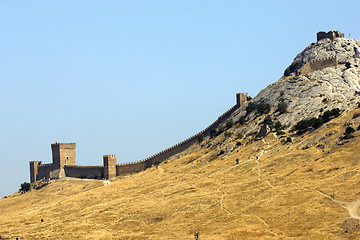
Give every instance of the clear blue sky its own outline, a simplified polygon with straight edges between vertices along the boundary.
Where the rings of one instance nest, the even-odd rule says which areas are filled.
[[[29,160],[40,160],[47,164],[51,162],[50,143],[57,142],[77,142],[77,164],[82,165],[102,165],[102,154],[117,154],[118,163],[140,160],[179,142],[203,129],[234,104],[236,92],[249,92],[253,97],[266,86],[278,80],[296,55],[312,42],[316,42],[316,32],[335,29],[344,32],[345,36],[360,39],[360,2],[353,0],[342,2],[329,0],[325,1],[166,1],[92,1],[54,0],[32,1],[0,0],[0,127],[0,197],[16,192],[21,182],[29,181]]]

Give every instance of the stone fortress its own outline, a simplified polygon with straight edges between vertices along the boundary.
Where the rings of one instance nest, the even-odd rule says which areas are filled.
[[[205,129],[189,138],[154,155],[140,161],[120,164],[117,164],[116,159],[116,155],[103,155],[103,166],[82,166],[76,165],[76,155],[75,151],[76,147],[76,143],[57,143],[51,144],[52,154],[52,163],[48,164],[43,164],[42,161],[30,161],[30,181],[33,182],[43,179],[60,179],[66,177],[94,179],[112,179],[118,176],[126,174],[138,172],[146,169],[158,164],[171,157],[185,150],[198,141],[198,137],[208,135],[213,128],[217,128],[227,120],[235,110],[243,106],[245,102],[251,99],[247,93],[236,93],[236,104],[223,114],[214,122]]]
[[[171,157],[185,150],[197,142],[200,135],[207,136],[211,130],[218,127],[227,121],[232,114],[246,102],[252,98],[246,93],[236,93],[236,104],[222,115],[214,122],[205,129],[189,138],[152,156],[136,162],[117,164],[116,159],[116,155],[103,155],[103,166],[82,166],[76,165],[75,143],[57,143],[51,144],[53,158],[53,162],[49,164],[43,164],[42,161],[30,161],[30,180],[33,182],[43,179],[57,179],[65,177],[69,177],[95,179],[112,179],[118,176],[126,174],[138,172],[146,169],[158,164]],[[338,67],[336,56],[328,58],[317,59],[302,63],[301,67],[296,71],[295,75],[305,75],[313,71],[320,70],[327,67]],[[343,38],[344,34],[337,31],[331,31],[327,32],[317,32],[317,42],[326,39],[334,40],[337,38]]]
[[[313,71],[320,70],[327,67],[335,67],[335,69],[338,65],[337,61],[336,56],[325,58],[311,60],[302,65],[301,69],[296,72],[296,75],[305,75]],[[338,31],[331,31],[327,32],[318,32],[317,35],[317,42],[318,42],[324,39],[329,39],[332,41],[336,39],[337,38],[344,38],[344,33],[342,33]]]

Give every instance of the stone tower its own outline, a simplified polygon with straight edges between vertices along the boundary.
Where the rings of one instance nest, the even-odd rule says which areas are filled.
[[[251,99],[248,95],[248,93],[237,93],[236,96],[236,102],[238,107],[242,106],[245,102]]]
[[[43,164],[42,163],[41,161],[30,161],[30,182],[32,183],[36,181],[37,181],[38,170],[38,166]]]
[[[103,156],[104,168],[104,178],[107,179],[112,179],[116,177],[116,155],[105,155]]]
[[[59,169],[63,169],[65,165],[76,165],[76,154],[75,156],[76,143],[61,143],[55,142],[57,143],[51,144],[53,160],[53,170]]]

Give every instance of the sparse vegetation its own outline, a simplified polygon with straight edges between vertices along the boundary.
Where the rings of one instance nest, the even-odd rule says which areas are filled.
[[[357,130],[360,130],[360,124],[357,128]]]
[[[232,132],[227,131],[224,133],[224,136],[228,138],[229,136],[230,138],[232,134],[230,133]]]
[[[353,127],[349,126],[345,129],[345,131],[344,136],[345,134],[344,138],[347,139],[349,139],[353,137],[352,134],[353,132],[354,134],[355,130]]]
[[[243,138],[243,134],[241,133],[239,133],[236,135],[236,139],[242,139]]]
[[[31,190],[31,184],[26,182],[25,182],[21,184],[21,188],[19,190],[22,192],[29,192],[27,191]]]
[[[279,103],[276,111],[282,114],[286,112],[287,110],[288,104],[282,101],[282,102]]]
[[[345,66],[347,69],[351,68],[351,63],[350,62],[346,62],[345,65]]]
[[[290,76],[292,72],[293,73],[296,72],[299,68],[300,70],[301,64],[300,62],[294,62],[284,71],[284,75],[286,76]]]
[[[264,119],[263,124],[267,125],[271,127],[273,126],[273,121],[270,115],[267,115]]]
[[[283,130],[284,128],[280,121],[277,121],[274,126],[276,131]]]
[[[287,134],[283,131],[281,130],[280,130],[275,133],[280,136]]]
[[[226,128],[229,129],[233,126],[233,120],[231,119],[227,121],[226,124]]]
[[[247,115],[256,110],[259,115],[265,114],[269,112],[271,109],[271,108],[270,104],[266,103],[261,103],[257,104],[252,102],[250,102],[246,108],[247,114]]]
[[[294,130],[296,130],[299,132],[297,133],[302,133],[306,131],[311,127],[315,129],[319,128],[321,125],[327,122],[336,117],[340,116],[340,109],[336,108],[331,110],[326,111],[321,115],[317,118],[305,119],[300,121],[294,126]]]
[[[210,133],[209,133],[211,138],[213,138],[217,136],[217,132],[216,128],[212,128],[211,130],[210,128]]]
[[[203,134],[199,134],[197,138],[198,142],[201,143],[204,139],[204,135]]]
[[[157,166],[162,162],[158,159],[156,159],[153,164],[156,166]]]
[[[241,125],[245,123],[246,121],[244,116],[241,116],[238,121],[238,124]]]

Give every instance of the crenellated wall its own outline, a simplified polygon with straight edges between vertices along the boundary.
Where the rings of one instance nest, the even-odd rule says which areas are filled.
[[[199,136],[208,136],[211,130],[218,127],[222,124],[226,122],[233,112],[242,106],[247,101],[251,99],[248,94],[238,93],[236,96],[236,105],[235,105],[223,114],[215,121],[206,128],[198,133],[179,143],[147,158],[136,162],[121,164],[116,164],[116,155],[104,155],[103,158],[104,166],[77,166],[76,163],[75,153],[76,143],[56,143],[51,145],[53,156],[53,163],[49,164],[42,164],[42,162],[36,161],[30,161],[30,178],[32,182],[45,178],[50,178],[50,176],[54,176],[56,178],[62,178],[59,176],[65,176],[79,178],[98,179],[103,178],[110,179],[120,175],[138,172],[146,169],[158,164],[171,157],[187,149],[198,141]]]
[[[332,57],[331,57],[313,60],[305,63],[301,68],[298,73],[298,75],[305,75],[313,71],[320,70],[329,67],[334,67],[336,68],[338,66],[336,56]]]

